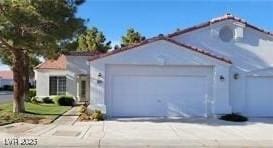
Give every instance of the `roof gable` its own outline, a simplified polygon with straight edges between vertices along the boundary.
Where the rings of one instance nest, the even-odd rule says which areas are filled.
[[[236,21],[243,24],[247,27],[251,28],[257,31],[264,33],[264,34],[273,36],[273,33],[260,28],[253,25],[238,17],[232,15],[228,13],[228,14],[225,15],[220,17],[214,18],[209,21],[193,26],[185,29],[174,32],[175,33],[168,34],[168,37],[172,37],[183,34],[197,30],[202,28],[207,27],[211,25],[216,23],[221,22],[228,20],[231,20]]]
[[[44,62],[35,67],[35,69],[50,69],[63,70],[67,69],[67,67],[68,59],[65,57],[70,56],[91,56],[89,57],[95,56],[99,54],[103,54],[100,52],[93,52],[87,51],[83,52],[73,51],[72,52],[68,52],[60,55],[57,59],[48,59]]]
[[[67,65],[67,60],[64,54],[60,55],[56,60],[52,59],[49,59],[35,67],[35,69],[52,69],[65,70]]]
[[[163,36],[161,36],[157,37],[151,38],[137,44],[136,44],[122,48],[114,50],[114,51],[103,54],[100,54],[92,57],[88,60],[93,61],[102,58],[117,54],[125,51],[135,49],[138,47],[155,42],[160,40],[164,40],[170,43],[174,44],[178,46],[183,47],[192,51],[195,52],[199,53],[203,55],[208,56],[210,57],[226,63],[231,64],[232,62],[228,59],[220,55],[218,55],[209,51],[192,46],[182,43],[178,42],[174,40]]]

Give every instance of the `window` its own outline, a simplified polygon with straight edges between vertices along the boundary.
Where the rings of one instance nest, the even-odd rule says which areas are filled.
[[[52,95],[65,95],[66,93],[66,77],[64,76],[50,76],[49,83],[50,91],[49,89],[49,94]]]

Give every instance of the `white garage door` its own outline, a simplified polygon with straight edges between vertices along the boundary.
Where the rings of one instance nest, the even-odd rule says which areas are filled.
[[[192,116],[207,116],[207,98],[209,95],[209,87],[211,84],[211,78],[212,68],[208,67],[174,67],[152,66],[113,66],[108,68],[109,78],[107,83],[109,87],[107,109],[110,116],[128,117],[137,116],[183,116],[187,117]]]
[[[249,77],[247,80],[246,96],[247,102],[247,112],[248,116],[259,117],[273,116],[273,77]]]

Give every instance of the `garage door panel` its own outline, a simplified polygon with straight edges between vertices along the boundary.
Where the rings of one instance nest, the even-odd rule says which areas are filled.
[[[109,106],[110,104],[109,112],[111,112],[111,116],[121,117],[136,116],[188,116],[186,117],[195,116],[206,116],[207,113],[206,108],[206,101],[208,93],[209,77],[206,75],[196,75],[187,73],[187,75],[177,75],[177,72],[170,76],[170,72],[164,75],[164,71],[163,69],[161,75],[150,73],[150,72],[146,74],[142,73],[141,75],[133,74],[128,75],[113,73],[109,73],[111,74],[110,85],[111,90],[111,95]],[[176,70],[179,71],[180,67]],[[139,68],[138,70],[144,70]]]
[[[273,85],[273,77],[248,77],[247,82],[246,90],[247,108],[247,114],[250,116],[256,117],[267,116],[273,116],[273,89],[272,91]]]

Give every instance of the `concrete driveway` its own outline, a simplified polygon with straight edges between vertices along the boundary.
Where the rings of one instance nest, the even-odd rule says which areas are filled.
[[[252,119],[248,122],[242,123],[237,123],[227,122],[216,119],[151,119],[143,119],[137,118],[135,119],[114,119],[101,122],[76,122],[72,124],[59,124],[55,123],[48,125],[36,125],[21,123],[0,127],[0,139],[4,145],[5,143],[5,139],[15,136],[19,138],[38,138],[38,145],[35,147],[41,147],[45,146],[50,147],[102,147],[273,147],[273,119]]]

